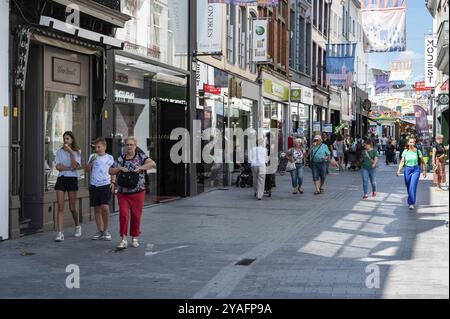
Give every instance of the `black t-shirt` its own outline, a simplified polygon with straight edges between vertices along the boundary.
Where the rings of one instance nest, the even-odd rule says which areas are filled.
[[[437,143],[435,142],[433,147],[436,149],[436,156],[439,157],[446,153],[444,145],[439,143]]]

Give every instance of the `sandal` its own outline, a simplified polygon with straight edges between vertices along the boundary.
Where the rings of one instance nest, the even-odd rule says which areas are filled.
[[[319,191],[315,191],[314,194],[315,195],[319,195],[321,193]]]
[[[299,188],[298,190],[300,194],[303,194],[303,190],[302,190]]]
[[[294,194],[294,195],[299,193],[297,191],[293,191],[292,194]]]
[[[320,191],[320,193],[324,193],[324,189],[321,188]]]

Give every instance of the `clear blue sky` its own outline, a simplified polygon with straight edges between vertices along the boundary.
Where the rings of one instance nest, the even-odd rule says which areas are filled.
[[[404,60],[411,60],[413,67],[413,71],[412,82],[424,80],[424,35],[432,32],[433,20],[425,5],[425,0],[408,0],[407,3],[407,47],[405,52],[381,53],[369,53],[369,68],[377,68],[385,70],[389,70],[391,61]]]

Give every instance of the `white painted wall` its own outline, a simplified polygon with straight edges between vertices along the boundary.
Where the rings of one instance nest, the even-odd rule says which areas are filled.
[[[8,84],[9,48],[9,0],[0,0],[0,41],[3,45],[0,48],[0,106],[1,110],[0,117],[0,236],[3,240],[8,239],[9,219],[9,119],[10,113]],[[4,112],[4,107],[7,106],[9,111],[7,116]]]

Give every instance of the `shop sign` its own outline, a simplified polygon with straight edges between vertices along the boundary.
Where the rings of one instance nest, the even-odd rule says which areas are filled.
[[[299,88],[291,88],[291,92],[290,97],[291,101],[297,102],[301,102],[302,90]]]
[[[203,87],[205,93],[207,93],[219,95],[221,94],[221,88],[218,88],[213,85],[208,84],[204,84]]]
[[[434,88],[430,87],[425,86],[425,81],[420,81],[422,82],[415,82],[415,92],[431,91]]]
[[[321,123],[319,122],[313,122],[313,131],[316,132],[320,132],[321,130]]]
[[[313,105],[314,103],[314,93],[312,89],[306,87],[302,87],[301,89],[302,93],[301,100],[302,103],[308,105]]]
[[[448,105],[449,103],[449,94],[447,93],[445,94],[439,94],[438,99],[438,104],[441,105]]]
[[[278,83],[276,83],[266,79],[265,81],[264,79],[264,92],[270,94],[279,98],[285,101],[287,101],[289,96],[289,88],[282,85]]]
[[[206,0],[199,0],[197,3],[197,44],[199,53],[216,53],[222,51],[222,19],[223,5],[220,4],[210,3]]]
[[[436,83],[436,72],[435,65],[437,53],[437,49],[436,44],[437,40],[435,35],[426,35],[425,38],[425,86],[430,87],[435,87]]]
[[[268,62],[268,44],[267,46],[268,38],[268,19],[262,20],[254,20],[253,25],[254,23],[253,32],[253,43],[252,62]]]
[[[332,124],[330,123],[325,123],[324,126],[324,132],[329,133],[333,133],[333,131]]]
[[[135,93],[121,90],[115,90],[115,101],[117,102],[121,102],[134,103],[135,97]]]
[[[56,82],[60,82],[68,84],[81,85],[81,63],[79,62],[71,61],[59,58],[53,57],[52,60],[52,64],[53,68],[52,73],[52,81]]]

